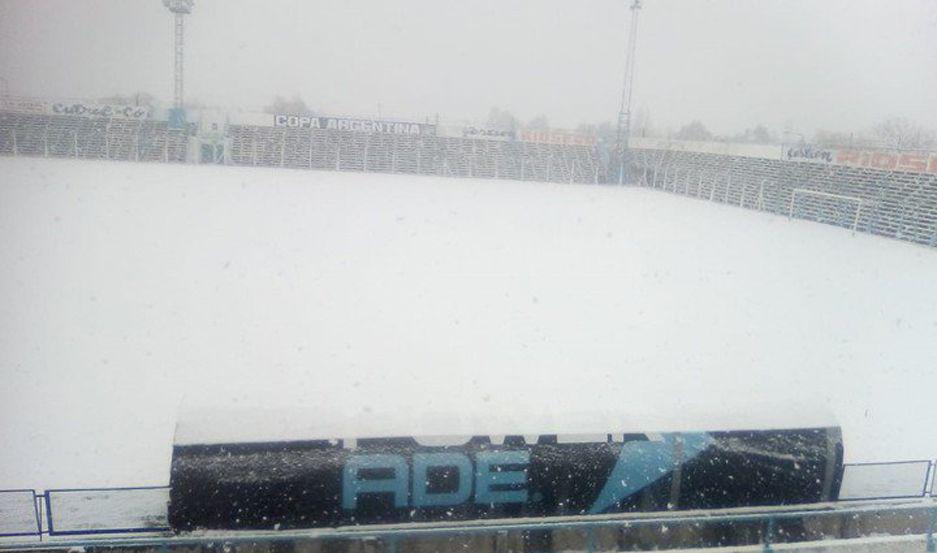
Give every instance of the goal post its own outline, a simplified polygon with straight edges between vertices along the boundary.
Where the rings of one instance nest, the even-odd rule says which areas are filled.
[[[795,217],[845,227],[855,232],[866,201],[860,197],[825,192],[804,188],[793,188],[791,195],[788,214],[789,218]]]

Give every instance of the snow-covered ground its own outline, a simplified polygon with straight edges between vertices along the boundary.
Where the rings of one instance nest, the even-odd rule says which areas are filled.
[[[707,414],[740,421],[795,418],[803,406],[827,407],[843,425],[848,461],[937,458],[937,250],[642,189],[345,173],[2,158],[0,173],[0,489],[167,484],[174,421],[181,406],[299,407],[330,420],[483,419],[525,430],[543,418],[569,421],[582,414],[608,421],[608,430],[658,420],[661,427],[692,428]]]

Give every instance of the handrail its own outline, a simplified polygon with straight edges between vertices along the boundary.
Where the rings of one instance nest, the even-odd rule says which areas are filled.
[[[391,526],[366,526],[303,530],[270,531],[198,532],[189,534],[57,540],[41,542],[0,543],[0,551],[13,550],[65,549],[93,545],[104,545],[108,547],[180,547],[213,544],[235,545],[242,544],[271,543],[307,539],[352,540],[383,540],[391,542],[420,537],[447,537],[531,531],[584,530],[589,537],[596,529],[613,527],[634,528],[664,524],[764,523],[765,532],[763,544],[769,552],[775,537],[774,532],[779,522],[837,515],[841,516],[871,514],[885,511],[924,510],[930,513],[926,542],[931,552],[935,543],[934,532],[937,525],[937,503],[929,501],[900,504],[880,504],[844,508],[834,503],[817,505],[807,508],[751,512],[721,511],[714,513],[697,512],[689,516],[675,513],[669,516],[594,515],[560,519],[526,519],[522,521],[496,520],[457,525],[434,523],[419,523]]]
[[[568,527],[589,526],[658,524],[666,521],[686,523],[700,522],[761,520],[768,516],[779,519],[802,516],[806,513],[827,513],[866,512],[870,509],[894,508],[910,501],[937,497],[937,462],[925,460],[910,460],[869,463],[849,463],[844,465],[846,472],[851,467],[865,467],[905,465],[927,465],[924,480],[915,494],[874,495],[845,497],[834,503],[795,507],[789,506],[713,511],[687,511],[662,515],[658,513],[635,513],[608,515],[601,517],[573,518],[525,519],[521,522],[495,521],[472,521],[455,526],[461,532],[470,532],[520,529],[552,529]],[[137,534],[151,534],[168,531],[165,527],[106,527],[106,521],[101,521],[102,528],[61,530],[56,530],[57,519],[53,511],[52,496],[57,493],[70,492],[132,492],[136,490],[169,490],[169,486],[142,486],[140,487],[49,489],[40,494],[33,490],[0,490],[0,493],[29,492],[33,495],[36,531],[2,535],[0,538],[19,537],[42,540],[47,537],[70,536],[118,535]],[[341,528],[334,531],[371,533],[382,531],[383,526]],[[419,533],[436,532],[437,526],[418,526],[408,525],[405,530],[393,530]],[[165,511],[151,514],[155,517],[165,516]],[[306,536],[315,531],[302,531],[299,535]],[[295,535],[289,533],[277,532],[275,536]],[[921,504],[912,502],[913,508],[920,508]],[[869,501],[878,502],[868,506]]]

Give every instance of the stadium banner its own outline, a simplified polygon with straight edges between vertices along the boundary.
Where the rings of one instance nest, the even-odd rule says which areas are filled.
[[[822,502],[837,499],[842,475],[843,445],[838,426],[776,430],[562,435],[493,435],[303,440],[227,443],[176,443],[172,455],[169,518],[173,531],[290,529],[418,522],[452,522],[486,519],[724,508]]]
[[[436,134],[436,125],[421,123],[401,121],[392,121],[369,119],[323,117],[303,115],[297,115],[275,114],[274,119],[274,126],[283,127],[334,130],[370,133],[375,133],[419,136]]]
[[[483,140],[506,141],[512,141],[517,140],[517,131],[512,129],[508,130],[484,127],[466,124],[466,125],[455,124],[453,125],[438,125],[437,130],[437,135],[442,137],[465,138]]]
[[[47,101],[30,98],[18,97],[0,96],[0,111],[7,111],[30,114],[43,115],[51,114],[51,104]]]
[[[576,145],[593,146],[597,141],[596,136],[591,134],[572,131],[555,129],[536,130],[530,129],[523,129],[519,131],[520,140],[526,142],[562,145]]]
[[[633,149],[662,150],[704,153],[731,156],[778,160],[782,158],[782,147],[773,145],[765,145],[723,142],[690,141],[661,138],[639,137],[633,137],[628,139],[629,148]]]
[[[502,141],[513,141],[517,139],[517,134],[515,130],[507,130],[470,126],[466,126],[461,129],[461,137],[467,138]]]
[[[833,163],[836,151],[831,149],[817,147],[807,144],[803,144],[785,148],[785,155],[784,159],[791,161],[805,161],[823,163]]]
[[[937,152],[908,152],[877,150],[847,149],[840,149],[835,151],[834,164],[888,171],[901,171],[905,172],[937,174]]]
[[[823,148],[810,145],[797,145],[785,148],[784,160],[810,162],[864,168],[887,171],[896,171],[937,174],[937,152],[914,151],[916,152],[843,148],[839,149]]]
[[[675,140],[660,138],[634,137],[628,140],[629,148],[636,149],[679,151],[800,162],[804,162],[864,168],[887,171],[899,171],[917,173],[937,174],[937,152],[874,150],[876,149],[825,148],[808,144],[786,145],[779,146],[722,142],[707,142]]]
[[[51,114],[101,118],[109,118],[114,117],[140,120],[149,118],[150,114],[150,107],[146,106],[131,106],[112,104],[80,103],[82,102],[67,103],[57,102],[51,104]]]

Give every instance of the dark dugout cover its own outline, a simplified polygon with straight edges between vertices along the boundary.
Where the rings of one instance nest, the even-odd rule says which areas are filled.
[[[536,517],[797,504],[836,500],[842,478],[843,446],[839,427],[797,429],[678,433],[511,436],[421,437],[206,444],[177,444],[173,450],[169,515],[170,526],[177,532],[200,529],[265,530],[415,522],[451,522],[493,518]]]

